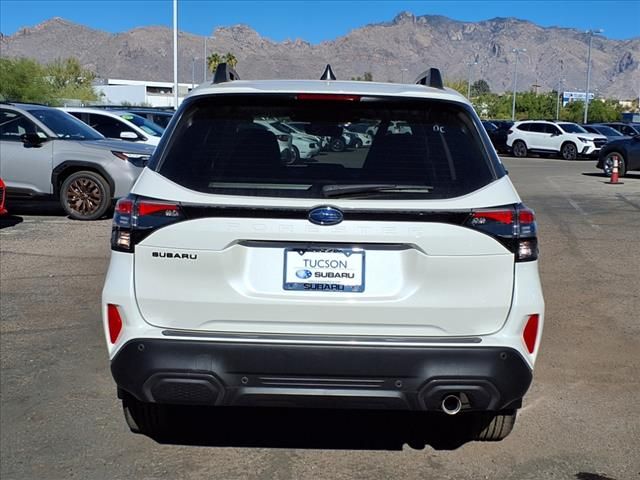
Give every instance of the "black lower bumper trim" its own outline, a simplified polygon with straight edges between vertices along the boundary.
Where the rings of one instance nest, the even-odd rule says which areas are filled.
[[[532,372],[519,353],[511,348],[487,347],[451,347],[343,346],[212,342],[166,339],[140,339],[126,343],[110,364],[117,386],[142,401],[169,404],[387,409],[396,410],[439,410],[443,398],[450,394],[459,394],[463,400],[463,409],[472,411],[497,410],[518,407],[532,380]]]

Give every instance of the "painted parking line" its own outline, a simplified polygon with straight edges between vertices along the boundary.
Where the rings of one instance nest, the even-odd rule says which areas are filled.
[[[586,221],[591,227],[597,230],[602,230],[602,227],[592,221],[588,213],[574,200],[562,189],[558,186],[556,182],[549,177],[546,178],[548,183],[562,195],[567,201]]]

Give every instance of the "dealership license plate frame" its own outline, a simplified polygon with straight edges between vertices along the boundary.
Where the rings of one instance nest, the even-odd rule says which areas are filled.
[[[362,293],[365,289],[365,250],[360,247],[289,247],[284,249],[283,254],[284,258],[283,265],[283,289],[290,291],[336,292],[347,293]],[[308,253],[321,253],[338,258],[346,257],[351,259],[360,257],[360,283],[355,285],[344,285],[339,282],[335,283],[324,281],[307,281],[295,279],[296,281],[287,278],[289,259],[289,254],[295,254],[301,257]],[[325,288],[317,287],[309,288],[304,286],[307,285],[325,285],[330,286],[335,285],[335,288]]]

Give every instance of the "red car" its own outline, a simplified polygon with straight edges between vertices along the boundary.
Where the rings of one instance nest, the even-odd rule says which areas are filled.
[[[7,214],[7,210],[5,208],[5,185],[1,178],[0,179],[0,216],[3,215]]]

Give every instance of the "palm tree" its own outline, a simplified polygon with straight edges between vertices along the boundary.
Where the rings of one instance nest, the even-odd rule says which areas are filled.
[[[210,72],[214,73],[216,70],[218,65],[223,62],[223,60],[222,56],[215,52],[213,53],[207,57],[207,64],[210,71]]]
[[[238,61],[234,54],[233,55],[230,51],[224,56],[224,60],[231,68],[235,69],[236,65],[237,65]]]

